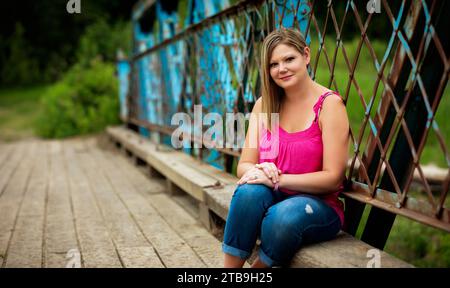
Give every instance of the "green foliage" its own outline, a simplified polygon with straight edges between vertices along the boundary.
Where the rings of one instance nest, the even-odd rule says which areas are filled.
[[[41,96],[45,94],[48,86],[37,85],[39,86],[31,86],[11,88],[4,88],[0,89],[0,141],[14,141],[25,138],[32,137],[34,133],[36,119],[39,117],[40,111],[39,100]]]
[[[0,82],[5,85],[27,85],[35,83],[48,83],[61,79],[65,71],[67,71],[72,64],[74,59],[66,57],[75,49],[68,44],[60,44],[58,51],[54,50],[47,50],[42,56],[38,54],[27,39],[26,31],[21,23],[16,23],[14,34],[4,39],[0,37],[0,51],[6,51],[0,55],[0,73],[1,77]],[[132,39],[131,22],[118,22],[114,24],[109,24],[105,18],[100,18],[95,23],[87,27],[84,33],[80,38],[78,47],[75,58],[77,63],[87,67],[92,59],[100,57],[107,62],[115,62],[117,50],[120,49],[125,53],[129,54],[131,47]]]
[[[22,85],[27,85],[36,82],[39,76],[37,61],[29,55],[31,51],[24,34],[25,32],[21,23],[16,23],[14,34],[10,38],[5,40],[9,47],[9,51],[8,56],[4,56],[5,61],[1,71],[1,82],[7,85],[17,84]]]
[[[38,77],[35,82],[51,82],[61,79],[63,75],[77,60],[75,56],[79,46],[80,37],[84,34],[87,27],[100,19],[105,19],[109,23],[116,23],[130,20],[131,11],[135,1],[111,0],[82,1],[82,14],[68,14],[65,8],[68,0],[58,1],[7,1],[0,11],[0,18],[3,22],[0,26],[0,84],[23,85],[23,82],[5,83],[2,76],[3,72],[9,73],[9,69],[14,69],[18,61],[9,61],[15,66],[6,65],[6,61],[10,58],[10,41],[17,32],[15,23],[20,22],[23,29],[23,43],[26,50],[18,50],[27,57],[18,57],[20,61],[30,61],[37,66],[37,70],[33,69]],[[122,43],[127,44],[131,43],[131,39],[122,38]],[[117,37],[116,30],[110,30],[111,37]],[[110,24],[113,28],[116,25]]]
[[[426,225],[409,219],[402,216],[397,216],[390,232],[389,237],[385,246],[384,251],[417,267],[450,267],[450,233]],[[368,218],[372,206],[366,204],[366,206],[356,233],[355,237],[361,239],[362,234]]]
[[[79,64],[84,65],[88,65],[91,60],[100,56],[105,62],[115,62],[117,50],[120,49],[124,52],[129,55],[131,48],[132,39],[131,30],[131,23],[126,23],[120,22],[110,26],[104,19],[100,19],[95,23],[87,28],[84,34],[80,39],[79,48],[77,51],[77,59]]]
[[[385,251],[405,260],[418,267],[450,267],[450,233],[445,232],[399,216],[395,220],[393,228],[385,248]]]
[[[72,67],[61,81],[52,86],[42,100],[42,113],[38,123],[38,134],[43,137],[56,138],[60,138],[73,135],[90,133],[102,130],[106,125],[119,123],[118,115],[119,111],[117,81],[114,75],[114,66],[99,60],[93,60],[86,69],[81,65],[76,65]]]
[[[126,23],[118,23],[111,25],[102,18],[87,28],[79,43],[76,57],[78,62],[67,71],[62,80],[52,86],[42,100],[42,115],[39,120],[37,132],[41,137],[58,138],[100,131],[108,125],[120,123],[118,118],[119,112],[118,87],[117,80],[114,75],[115,68],[114,63],[116,56],[117,49],[121,48],[124,52],[129,53],[131,40],[131,25]]]
[[[41,70],[43,70],[41,74],[40,82],[46,83],[50,83],[58,80],[61,79],[64,74],[65,71],[67,71],[70,64],[68,62],[63,56],[55,52],[49,52],[47,57],[48,65]]]

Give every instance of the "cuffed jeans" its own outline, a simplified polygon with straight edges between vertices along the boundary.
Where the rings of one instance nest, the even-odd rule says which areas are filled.
[[[236,189],[233,195],[225,228],[224,240],[222,246],[223,252],[246,260],[251,254],[258,237],[261,241],[259,257],[262,262],[270,267],[287,265],[301,246],[305,244],[319,242],[333,239],[341,228],[340,218],[333,208],[317,197],[310,195],[288,195],[278,191],[274,191],[263,184],[242,184]]]

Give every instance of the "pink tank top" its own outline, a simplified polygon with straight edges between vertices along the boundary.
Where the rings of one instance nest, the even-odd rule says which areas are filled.
[[[324,99],[330,95],[335,95],[340,98],[335,92],[330,91],[321,95],[313,108],[315,113],[315,118],[310,127],[302,131],[290,133],[278,126],[279,136],[277,142],[275,137],[272,139],[270,130],[264,129],[260,140],[259,159],[259,163],[266,162],[272,162],[281,170],[283,174],[301,174],[322,171],[323,153],[322,133],[320,129],[318,118]],[[338,198],[339,193],[344,189],[342,184],[337,191],[324,195],[316,195],[336,211],[340,218],[342,226],[344,223],[344,207],[342,202]],[[280,188],[281,192],[289,194],[302,194],[302,192]],[[278,144],[278,151],[273,150]]]

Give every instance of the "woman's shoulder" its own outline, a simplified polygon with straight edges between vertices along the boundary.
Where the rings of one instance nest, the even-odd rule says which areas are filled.
[[[315,84],[319,85],[317,87],[318,94],[320,95],[318,99],[318,104],[320,101],[321,106],[333,106],[338,105],[343,103],[342,99],[338,92],[335,91],[328,88],[317,83]]]
[[[345,107],[342,97],[337,92],[330,90],[321,95],[325,96],[323,98],[322,109],[327,109],[324,107],[329,107],[332,109],[338,106],[343,106]]]
[[[319,120],[321,130],[323,126],[323,123],[334,123],[338,122],[344,124],[348,123],[348,117],[345,104],[342,98],[339,94],[334,91],[330,91],[326,97],[322,101],[320,109]]]
[[[256,101],[253,107],[253,111],[251,112],[258,113],[262,112],[262,96],[260,96]]]

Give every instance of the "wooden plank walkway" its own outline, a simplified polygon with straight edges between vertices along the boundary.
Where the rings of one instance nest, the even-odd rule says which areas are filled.
[[[0,267],[199,267],[222,267],[221,242],[205,229],[198,219],[198,208],[194,205],[185,205],[188,201],[171,197],[166,192],[166,182],[162,179],[147,177],[115,150],[100,146],[98,136],[58,141],[31,140],[0,145]]]

